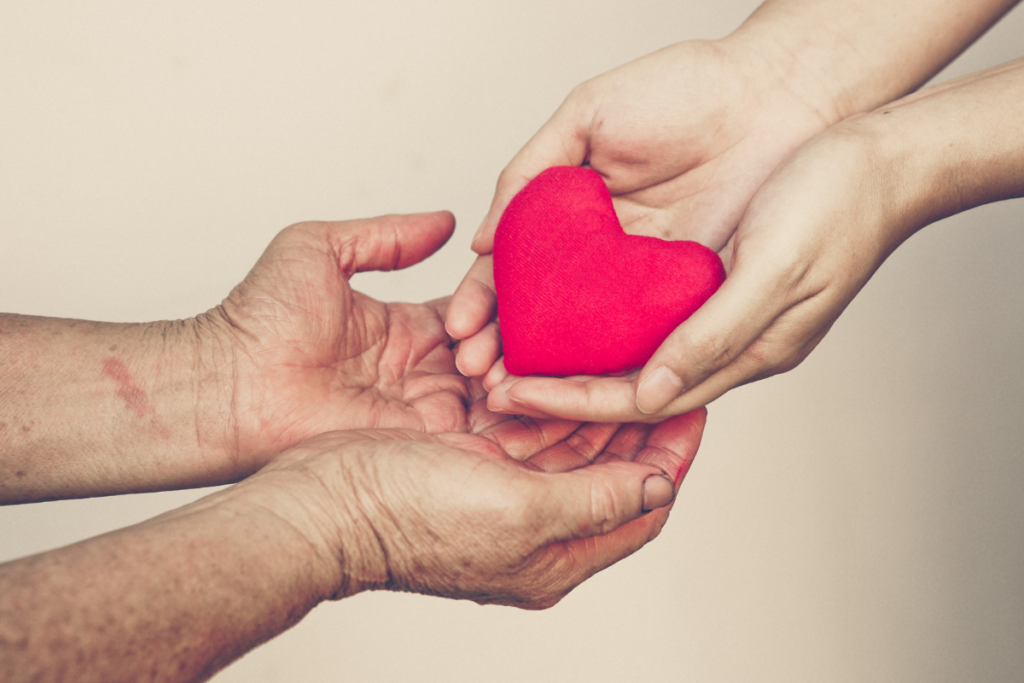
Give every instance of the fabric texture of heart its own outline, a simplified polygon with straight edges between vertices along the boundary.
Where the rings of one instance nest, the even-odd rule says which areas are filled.
[[[725,271],[717,253],[693,241],[670,241],[624,233],[614,210],[610,195],[599,173],[583,167],[553,167],[542,172],[511,200],[497,227],[493,252],[493,266],[506,370],[515,375],[543,375],[608,374],[641,367],[670,333],[704,303],[725,280]]]

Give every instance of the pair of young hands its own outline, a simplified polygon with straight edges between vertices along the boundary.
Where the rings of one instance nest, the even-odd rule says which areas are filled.
[[[807,66],[772,61],[772,53],[753,49],[740,33],[722,41],[681,43],[642,58],[580,85],[502,172],[491,208],[472,243],[479,256],[452,299],[446,329],[461,342],[456,363],[465,375],[483,378],[491,409],[530,416],[603,421],[658,421],[705,405],[733,387],[790,370],[804,360],[887,256],[917,229],[934,220],[991,199],[1008,181],[995,178],[995,191],[982,188],[981,171],[973,188],[958,179],[976,158],[981,169],[997,168],[974,151],[989,144],[963,123],[978,109],[975,127],[1000,125],[997,93],[1019,88],[1020,77],[994,70],[926,90],[866,114],[857,115],[856,95],[800,80]],[[719,252],[730,275],[717,293],[664,341],[643,369],[617,377],[519,378],[503,369],[491,256],[495,228],[507,203],[530,179],[549,166],[586,164],[604,177],[625,232],[698,242]],[[899,90],[930,74],[915,63],[886,87]],[[951,131],[963,131],[961,139],[949,139]],[[937,57],[927,68],[942,66]]]

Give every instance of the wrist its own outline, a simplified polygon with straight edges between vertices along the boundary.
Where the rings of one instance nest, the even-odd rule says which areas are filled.
[[[271,471],[264,470],[236,484],[204,498],[191,505],[167,514],[171,517],[200,513],[226,529],[236,528],[236,534],[261,547],[261,556],[274,565],[270,569],[286,591],[295,591],[294,600],[312,605],[326,600],[334,599],[343,583],[345,560],[338,544],[339,530],[343,523],[318,489],[318,483],[300,471],[278,468]]]
[[[1019,103],[1024,95],[1024,63],[1024,59],[928,88],[837,126],[835,132],[851,131],[876,161],[876,184],[883,184],[892,229],[902,241],[926,225],[982,204],[1024,195],[1024,131],[1019,124]]]
[[[280,369],[267,359],[271,354],[267,343],[254,337],[223,304],[195,317],[196,354],[193,369],[193,383],[195,395],[196,434],[202,448],[217,465],[221,483],[237,481],[257,471],[269,461],[305,437],[304,433],[293,433],[284,426],[292,416],[285,412],[275,413],[272,401],[282,380]]]
[[[356,434],[334,433],[312,439],[281,454],[256,474],[232,488],[242,494],[247,504],[268,510],[294,534],[298,544],[308,549],[321,599],[343,599],[364,591],[387,586],[389,575],[386,555],[382,548],[380,535],[365,508],[370,498],[364,494],[376,485],[365,481],[375,452],[382,444],[376,441],[359,441]]]
[[[22,427],[0,435],[5,457],[0,470],[0,499],[24,501],[179,488],[210,483],[207,453],[198,453],[194,373],[197,345],[193,321],[163,321],[140,324],[122,324],[3,315],[0,351],[6,358],[0,390],[5,420]]]
[[[756,87],[786,93],[815,113],[821,120],[823,129],[876,104],[873,98],[860,96],[844,83],[836,66],[853,57],[835,44],[835,39],[829,40],[819,33],[796,28],[774,18],[763,20],[756,14],[729,35],[716,42],[748,68],[757,72],[759,77],[754,81]]]
[[[932,191],[930,177],[934,170],[918,154],[920,141],[913,128],[896,121],[884,109],[851,117],[831,127],[806,143],[787,165],[800,164],[803,159],[812,160],[807,177],[828,180],[821,188],[805,184],[807,192],[830,199],[832,216],[824,216],[819,220],[857,226],[859,255],[879,265],[918,229],[935,220],[934,213],[944,201]]]
[[[252,473],[259,466],[250,464],[250,448],[240,428],[239,414],[241,366],[249,361],[238,335],[218,309],[213,309],[192,318],[190,324],[194,332],[191,369],[191,382],[195,415],[195,433],[198,448],[217,469],[214,477],[223,482],[236,481]]]
[[[775,70],[778,81],[825,115],[831,123],[870,110],[920,88],[1016,4],[1015,0],[977,0],[971,3],[916,0],[895,3],[880,0],[852,3],[830,3],[811,0],[766,0],[725,42],[738,45]]]

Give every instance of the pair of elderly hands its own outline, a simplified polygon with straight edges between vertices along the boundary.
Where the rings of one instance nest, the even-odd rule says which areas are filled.
[[[257,504],[272,490],[281,515],[306,533],[321,555],[337,561],[335,598],[370,589],[405,590],[536,608],[550,606],[590,575],[638,549],[661,531],[677,488],[695,454],[704,426],[703,410],[655,426],[521,418],[488,410],[482,382],[464,377],[455,368],[454,343],[443,328],[448,299],[419,304],[382,303],[353,290],[348,280],[359,271],[405,268],[433,254],[455,230],[452,214],[442,212],[341,222],[310,222],[289,227],[278,235],[242,284],[218,307],[196,319],[201,343],[224,371],[206,380],[207,405],[231,407],[215,418],[203,418],[204,442],[216,445],[194,484],[236,479],[257,471],[240,486]]]
[[[21,502],[231,483],[235,484],[136,526],[0,565],[0,678],[7,680],[140,680],[158,671],[169,680],[201,680],[293,624],[319,603],[369,590],[407,591],[536,609],[550,607],[586,578],[643,546],[658,534],[698,447],[704,424],[703,410],[652,425],[525,419],[490,411],[482,384],[457,373],[453,341],[443,328],[447,300],[416,304],[385,304],[352,290],[348,280],[359,271],[409,267],[432,254],[452,235],[455,219],[444,212],[343,222],[297,224],[280,232],[243,282],[215,309],[183,321],[122,325],[0,315],[0,356],[7,359],[0,384],[0,502]]]

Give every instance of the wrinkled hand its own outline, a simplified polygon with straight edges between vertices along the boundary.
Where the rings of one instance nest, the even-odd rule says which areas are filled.
[[[555,113],[501,173],[493,203],[472,245],[480,255],[452,299],[447,321],[448,332],[462,341],[458,354],[459,369],[468,376],[486,375],[488,388],[506,377],[501,365],[492,367],[501,352],[490,254],[495,227],[510,199],[537,173],[553,165],[587,165],[604,176],[623,227],[628,233],[698,241],[717,251],[725,247],[752,195],[772,170],[790,152],[830,123],[836,114],[813,106],[786,85],[786,75],[769,58],[733,40],[680,43],[625,65],[578,86]]]
[[[321,435],[290,450],[238,487],[244,490],[274,491],[283,518],[306,534],[334,575],[338,598],[373,589],[407,591],[536,609],[551,606],[586,578],[642,547],[657,535],[667,519],[670,504],[698,449],[706,414],[701,410],[657,425],[580,425],[563,421],[520,420],[488,412],[481,399],[470,410],[471,433],[428,434],[406,430],[366,430]]]
[[[219,307],[201,317],[203,341],[211,351],[209,390],[222,408],[210,431],[236,462],[237,474],[248,474],[264,464],[268,458],[309,437],[331,430],[367,428],[404,428],[435,432],[465,430],[467,382],[455,369],[452,342],[442,326],[447,300],[418,304],[382,303],[353,290],[348,280],[358,271],[403,269],[426,258],[443,245],[453,232],[454,220],[448,212],[337,222],[309,222],[288,227],[275,238],[248,276]]]

